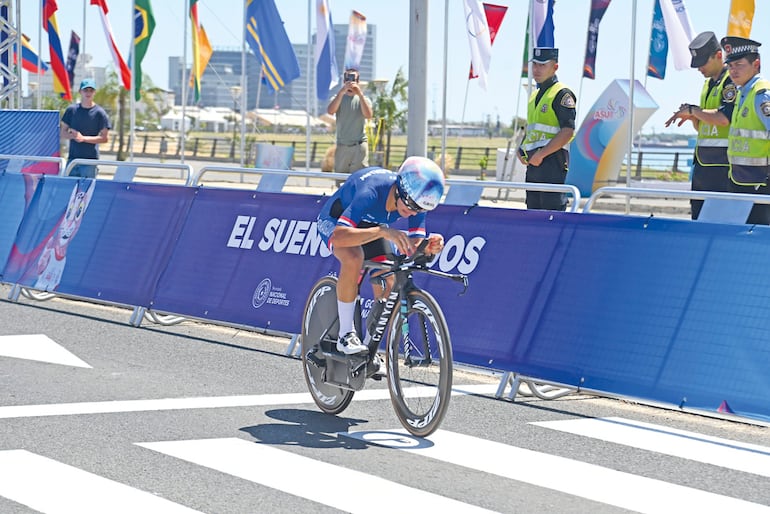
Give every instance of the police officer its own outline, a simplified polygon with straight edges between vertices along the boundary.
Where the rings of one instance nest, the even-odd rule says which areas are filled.
[[[758,48],[761,44],[749,39],[738,37],[723,37],[721,43],[730,76],[737,88],[737,96],[730,125],[728,147],[728,156],[730,165],[731,192],[761,194],[770,194],[770,129],[770,81],[763,79],[760,75],[760,59]],[[753,224],[770,224],[770,204],[755,204],[746,222]]]
[[[519,148],[519,159],[526,167],[526,182],[541,183],[564,184],[568,168],[569,158],[568,145],[574,136],[576,112],[576,98],[573,92],[558,80],[555,74],[558,69],[558,48],[534,48],[532,61],[532,73],[538,88],[529,98],[526,134]],[[567,195],[563,193],[526,191],[526,204],[528,209],[566,210],[567,202]]]
[[[736,88],[731,79],[723,60],[723,53],[715,34],[709,31],[700,34],[690,43],[691,67],[699,70],[706,79],[702,88],[699,106],[685,103],[665,123],[666,128],[675,121],[679,120],[678,127],[689,119],[698,132],[698,136],[694,154],[692,181],[692,190],[726,192],[730,191],[729,165],[727,153],[729,125],[736,96]],[[704,200],[691,200],[692,219],[697,219]]]

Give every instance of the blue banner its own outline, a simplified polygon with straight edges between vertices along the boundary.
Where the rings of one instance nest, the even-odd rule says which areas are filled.
[[[60,137],[59,128],[60,124],[58,111],[6,110],[0,110],[0,154],[9,155],[18,155],[56,157],[60,156]],[[30,173],[53,174],[59,174],[59,164],[51,162],[26,161],[22,167],[22,172]],[[8,159],[0,159],[0,172],[5,171],[8,166]]]
[[[714,224],[654,218],[442,205],[428,216],[428,231],[445,235],[445,249],[431,266],[442,271],[468,274],[470,285],[464,296],[458,283],[417,273],[414,280],[433,294],[445,312],[451,333],[456,361],[619,395],[712,411],[718,410],[770,421],[770,346],[766,345],[770,327],[770,274],[764,273],[770,248],[770,227]],[[338,272],[337,262],[318,237],[314,220],[325,197],[294,194],[124,183],[49,176],[34,184],[22,175],[0,177],[0,251],[8,247],[8,235],[18,227],[2,280],[41,289],[240,325],[298,333],[308,291],[318,277]]]
[[[668,50],[668,38],[665,23],[660,4],[660,0],[655,0],[654,10],[650,40],[650,50],[647,71],[647,75],[659,79],[664,79],[666,70],[666,65]]]
[[[196,197],[188,216],[187,224],[179,236],[174,253],[153,299],[153,308],[157,310],[290,332],[299,332],[306,298],[313,283],[320,277],[337,269],[336,258],[323,258],[331,255],[316,232],[315,220],[321,205],[315,196],[260,193],[245,191],[201,189]]]
[[[39,186],[21,225],[3,275],[3,280],[38,289],[129,305],[149,305],[160,275],[165,267],[196,189],[144,184],[126,184],[66,177],[47,177]]]

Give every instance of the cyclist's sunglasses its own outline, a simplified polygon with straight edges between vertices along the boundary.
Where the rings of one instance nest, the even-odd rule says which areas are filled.
[[[404,192],[400,188],[396,188],[398,196],[407,208],[413,212],[418,213],[425,212],[426,210],[420,206]]]

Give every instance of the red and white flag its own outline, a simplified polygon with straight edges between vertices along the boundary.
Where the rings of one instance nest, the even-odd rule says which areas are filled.
[[[489,27],[481,0],[465,0],[464,4],[465,12],[465,22],[468,35],[471,54],[471,63],[473,68],[479,79],[479,84],[482,89],[486,90],[487,82],[487,76],[491,60],[491,39]]]
[[[106,4],[106,0],[90,0],[90,4],[99,7],[103,28],[110,47],[114,62],[119,71],[120,78],[124,88],[131,91],[131,72],[117,47],[109,20],[107,16],[108,8]]]
[[[507,11],[507,7],[493,4],[483,3],[483,5],[490,35],[490,52],[500,26]],[[478,75],[474,72],[473,63],[471,63],[469,75],[469,79],[478,78]]]

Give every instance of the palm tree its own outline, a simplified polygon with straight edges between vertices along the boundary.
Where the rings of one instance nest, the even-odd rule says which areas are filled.
[[[117,123],[113,123],[113,127],[117,127],[118,137],[118,148],[116,159],[122,161],[126,159],[126,132],[130,129],[127,108],[130,104],[130,98],[126,89],[122,87],[114,70],[110,70],[107,75],[105,83],[96,90],[95,101],[105,109],[112,120],[117,119]],[[149,76],[143,75],[142,87],[140,91],[142,100],[145,104],[150,115],[159,118],[160,110],[156,101],[157,95],[163,93],[162,89],[155,86]]]
[[[406,128],[408,95],[408,81],[404,76],[403,71],[400,67],[390,87],[386,83],[383,88],[371,81],[367,88],[367,92],[374,98],[372,102],[373,116],[377,125],[381,122],[387,136],[383,166],[387,169],[389,160],[392,132],[395,126],[404,132]],[[382,151],[382,141],[375,150]]]

